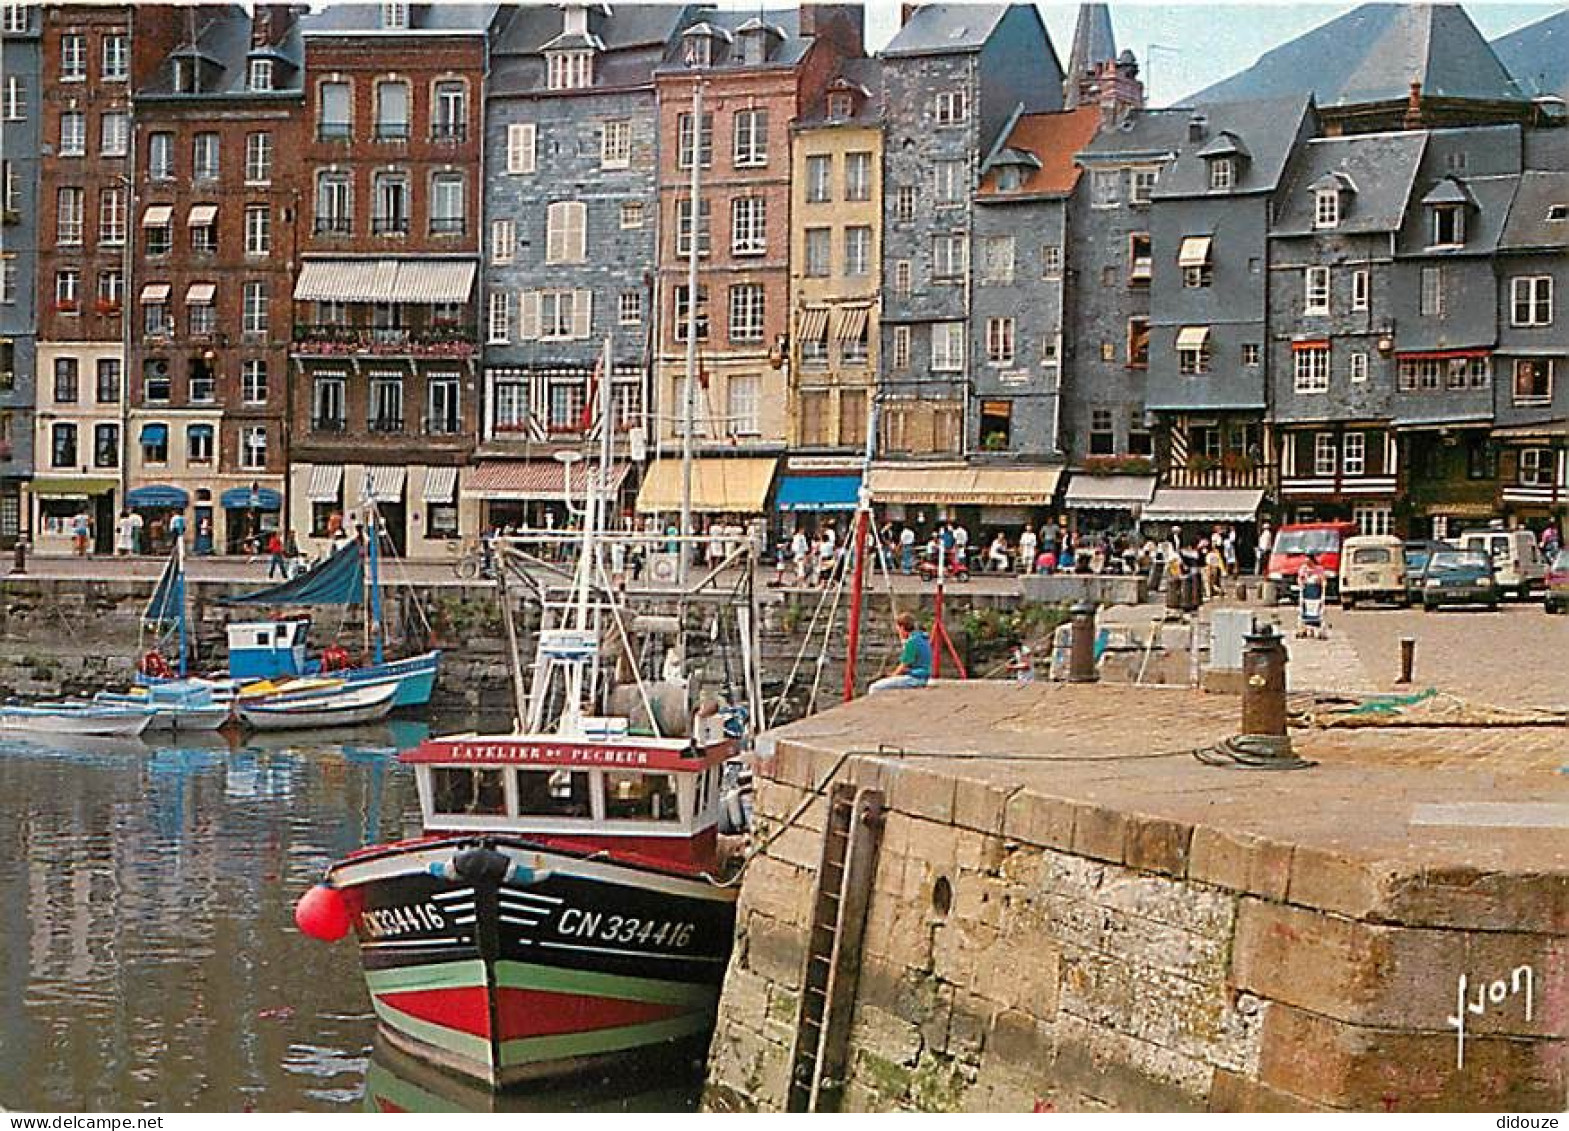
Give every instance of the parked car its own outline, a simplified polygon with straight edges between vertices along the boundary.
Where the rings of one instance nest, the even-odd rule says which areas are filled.
[[[1431,611],[1447,605],[1482,605],[1492,610],[1498,609],[1500,598],[1492,556],[1484,550],[1446,549],[1432,553],[1423,571],[1422,598],[1424,610]]]
[[[1326,576],[1326,587],[1330,596],[1338,594],[1342,544],[1345,539],[1358,534],[1359,528],[1355,523],[1338,521],[1283,525],[1276,532],[1266,570],[1268,579],[1275,584],[1277,599],[1284,597],[1295,599],[1297,574],[1309,554],[1313,554]]]
[[[1528,529],[1465,531],[1456,542],[1461,549],[1489,552],[1495,566],[1497,586],[1523,599],[1544,585],[1547,565],[1532,533]]]
[[[1407,603],[1407,567],[1402,540],[1389,535],[1359,535],[1345,539],[1341,552],[1340,603],[1344,609],[1352,609],[1360,601],[1384,601],[1402,605]]]
[[[1414,605],[1420,603],[1422,594],[1422,575],[1429,558],[1435,551],[1456,548],[1448,542],[1425,540],[1414,540],[1405,542],[1403,547],[1407,571],[1407,599],[1409,604]]]
[[[1545,608],[1548,613],[1561,613],[1569,611],[1569,549],[1560,549],[1550,564],[1545,578],[1544,597]]]

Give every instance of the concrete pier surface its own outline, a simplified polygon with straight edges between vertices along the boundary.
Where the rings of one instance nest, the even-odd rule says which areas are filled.
[[[1294,752],[1317,765],[1291,772],[1204,765],[1190,754],[1237,732],[1239,700],[1186,690],[1051,684],[951,683],[867,698],[781,729],[760,768],[757,807],[766,848],[749,866],[741,894],[739,934],[711,1054],[708,1105],[719,1108],[784,1108],[830,779],[882,792],[885,816],[867,913],[839,1107],[852,1110],[1419,1110],[1562,1111],[1569,1102],[1569,754],[1569,727],[1293,729]]]

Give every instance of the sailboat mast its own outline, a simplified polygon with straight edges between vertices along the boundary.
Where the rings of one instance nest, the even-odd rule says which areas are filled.
[[[855,697],[859,643],[864,600],[865,559],[868,529],[871,515],[870,474],[877,428],[877,403],[875,395],[870,400],[869,414],[851,553],[852,587],[844,677],[843,700],[848,703]]]
[[[381,597],[379,581],[379,516],[374,499],[369,499],[368,504],[368,522],[366,531],[368,538],[368,562],[369,610],[366,620],[366,633],[374,664],[381,664],[384,658]]]
[[[693,455],[692,448],[697,377],[698,280],[699,274],[701,160],[702,155],[703,83],[695,78],[693,88],[690,141],[691,176],[689,197],[686,366],[682,402],[682,478],[681,513],[677,579],[683,592],[688,582],[690,544],[689,540],[694,532],[692,504]]]
[[[179,605],[178,624],[178,641],[179,650],[177,664],[177,675],[183,679],[188,675],[187,648],[187,631],[188,609],[185,571],[183,531],[177,537],[175,543],[175,558],[177,597]]]

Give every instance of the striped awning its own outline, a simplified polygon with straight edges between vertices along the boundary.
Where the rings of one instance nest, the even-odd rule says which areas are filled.
[[[362,497],[368,501],[381,502],[397,502],[402,500],[404,493],[407,469],[403,464],[393,466],[372,466],[364,468],[364,477],[362,485]]]
[[[421,499],[426,503],[446,504],[454,501],[456,497],[458,476],[458,467],[427,467]]]
[[[1156,491],[1151,502],[1143,508],[1141,517],[1144,522],[1247,522],[1255,519],[1263,498],[1263,490],[1239,489],[1187,489],[1163,488]]]
[[[1043,466],[1027,467],[975,467],[965,464],[942,463],[918,465],[883,464],[872,466],[868,483],[873,501],[880,504],[901,504],[1003,506],[1047,505],[1053,500],[1061,474],[1061,468]]]
[[[313,503],[334,503],[339,502],[343,472],[343,465],[317,465],[312,468],[307,487],[307,499]]]
[[[426,304],[467,302],[470,296],[476,272],[475,262],[454,260],[406,261],[384,259],[380,260],[314,260],[305,262],[294,292],[294,300],[364,303],[391,302]]]
[[[693,459],[691,506],[698,513],[762,514],[778,461],[772,458]],[[684,475],[681,459],[662,459],[649,465],[637,501],[638,513],[680,512]]]
[[[566,483],[563,466],[558,460],[483,460],[468,478],[466,491],[469,496],[486,500],[535,501],[561,501]],[[589,462],[581,460],[572,464],[571,491],[574,499],[581,500],[586,497],[591,466]],[[629,471],[628,464],[612,464],[610,488],[614,492],[619,490]],[[597,471],[597,461],[591,467]]]
[[[140,296],[140,303],[144,305],[159,305],[167,302],[171,291],[171,285],[164,283],[150,283],[143,287]]]
[[[829,309],[825,308],[808,308],[801,313],[799,333],[801,341],[821,341],[826,340],[828,323]]]
[[[191,207],[188,213],[187,221],[188,227],[204,227],[213,225],[216,221],[218,209],[216,205],[204,204],[198,204]]]
[[[1156,477],[1120,474],[1098,475],[1075,473],[1066,490],[1064,505],[1069,509],[1092,510],[1135,510],[1148,504],[1154,495],[1156,484]]]
[[[172,222],[173,208],[169,205],[150,205],[144,213],[142,227],[159,227],[168,225]]]
[[[1178,263],[1179,267],[1203,267],[1209,264],[1212,241],[1211,236],[1190,236],[1183,239],[1179,250]]]
[[[188,288],[185,298],[186,305],[210,305],[214,302],[216,287],[211,283],[193,283]]]
[[[851,306],[841,310],[839,314],[837,339],[842,342],[855,342],[865,338],[869,312],[869,306]]]
[[[1206,326],[1185,326],[1179,330],[1176,342],[1176,348],[1180,350],[1189,349],[1204,349],[1208,341],[1210,328]]]

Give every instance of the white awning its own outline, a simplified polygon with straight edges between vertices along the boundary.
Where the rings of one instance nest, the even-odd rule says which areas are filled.
[[[446,504],[453,502],[456,496],[458,475],[458,467],[427,467],[422,495],[423,502],[428,503]]]
[[[799,331],[800,341],[826,341],[829,310],[825,308],[808,308],[801,313]]]
[[[192,283],[186,292],[185,301],[187,305],[210,305],[214,302],[216,286],[211,283]]]
[[[1138,509],[1148,504],[1155,492],[1156,477],[1124,474],[1094,475],[1078,472],[1071,477],[1064,499],[1064,506],[1070,509],[1093,510]]]
[[[1191,236],[1183,238],[1179,251],[1178,264],[1182,267],[1201,267],[1209,265],[1212,240],[1211,236]]]
[[[161,283],[151,283],[144,286],[140,295],[140,303],[144,305],[159,305],[167,302],[171,291],[171,284]]]
[[[1180,350],[1205,349],[1211,328],[1204,326],[1190,326],[1181,328],[1177,336],[1176,347]]]
[[[408,262],[384,259],[380,260],[311,260],[304,264],[294,294],[295,301],[330,301],[359,303],[396,302],[426,304],[468,302],[477,267],[472,261]]]
[[[212,225],[216,222],[218,210],[216,205],[201,204],[190,207],[187,220],[188,227],[204,227]]]
[[[865,337],[869,311],[868,306],[855,306],[844,308],[839,315],[837,338],[842,342],[856,342]]]
[[[1157,490],[1152,501],[1142,510],[1142,522],[1246,522],[1255,520],[1263,497],[1263,490],[1237,489],[1166,489]]]
[[[401,465],[396,466],[366,466],[361,494],[367,501],[384,502],[397,502],[403,499],[407,468]]]
[[[142,223],[142,227],[154,227],[167,226],[172,222],[173,210],[172,206],[166,205],[150,205],[145,211]]]
[[[312,468],[307,488],[307,499],[313,503],[336,503],[340,501],[340,491],[343,472],[343,465],[317,465]]]

